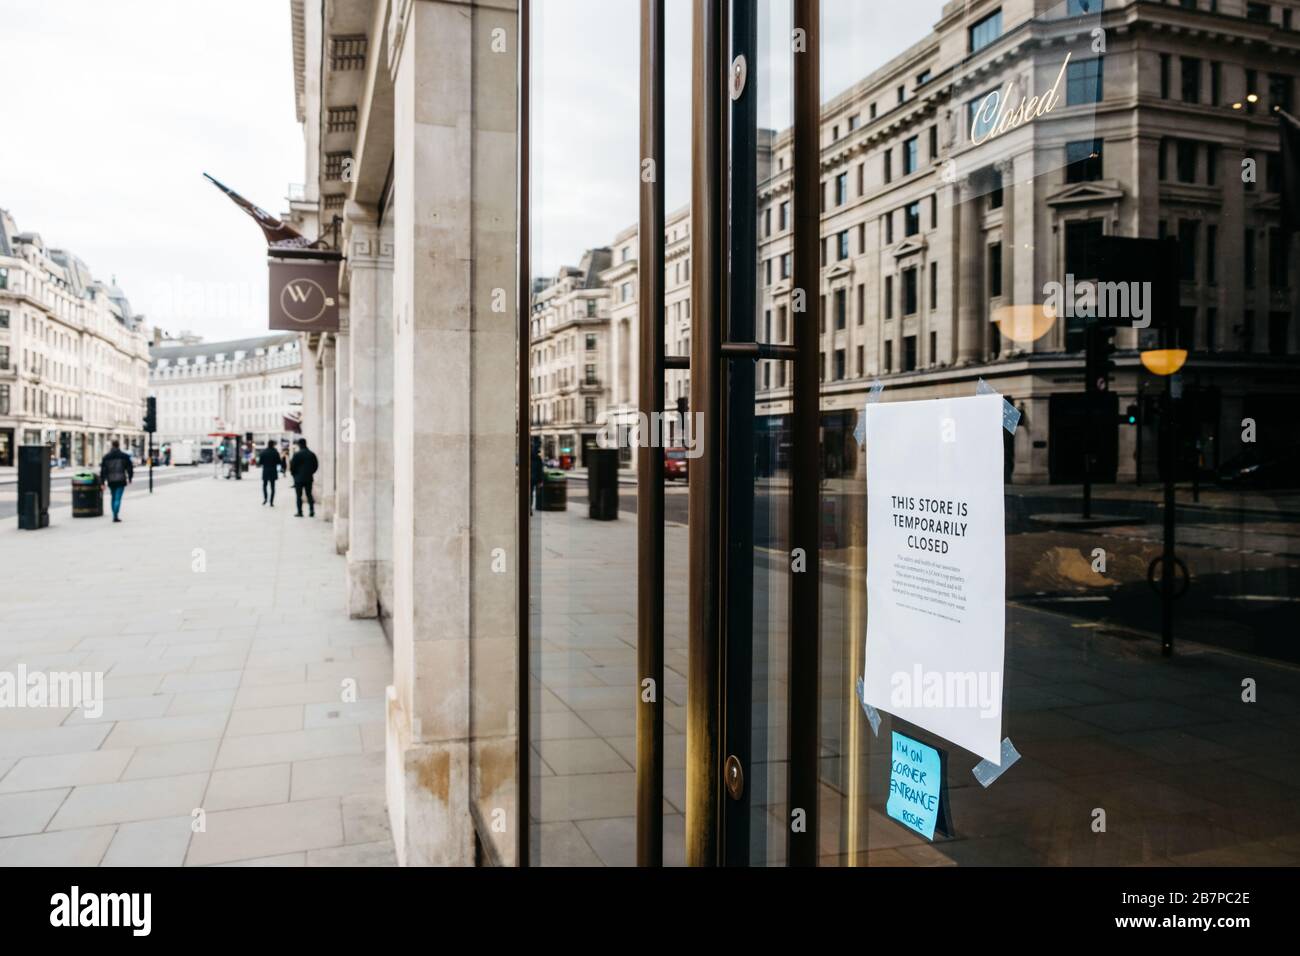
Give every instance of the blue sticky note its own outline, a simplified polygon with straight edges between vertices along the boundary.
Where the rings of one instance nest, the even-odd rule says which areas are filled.
[[[938,750],[895,731],[892,734],[890,790],[886,808],[888,816],[932,840],[940,808],[941,790],[941,765]]]

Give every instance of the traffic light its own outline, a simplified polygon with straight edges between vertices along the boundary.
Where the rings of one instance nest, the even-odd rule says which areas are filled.
[[[153,395],[146,398],[146,408],[143,429],[146,433],[153,433],[157,430],[156,407],[156,399]]]
[[[1126,411],[1121,423],[1128,425],[1137,425],[1139,414],[1139,406],[1136,404],[1128,404]]]
[[[1098,316],[1099,324],[1123,327],[1161,329],[1173,326],[1180,312],[1181,278],[1181,259],[1178,239],[1171,237],[1160,239],[1146,239],[1115,236],[1105,236],[1098,239],[1095,249],[1098,282],[1127,285],[1130,289],[1147,290],[1145,316],[1125,313]]]
[[[253,443],[254,439],[254,434],[251,430],[245,433],[245,441],[250,447]]]
[[[1114,339],[1116,328],[1094,324],[1088,324],[1086,332],[1085,376],[1086,392],[1099,393],[1107,391],[1110,375],[1114,368],[1113,356],[1116,350]]]

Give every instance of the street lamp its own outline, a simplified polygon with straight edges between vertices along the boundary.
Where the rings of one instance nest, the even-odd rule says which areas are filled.
[[[1174,414],[1173,377],[1183,368],[1188,356],[1187,349],[1161,348],[1142,351],[1140,355],[1143,366],[1153,374],[1165,379],[1166,386],[1162,397],[1162,413],[1160,417],[1161,441],[1164,463],[1164,487],[1163,546],[1161,555],[1151,560],[1148,569],[1148,582],[1153,585],[1158,566],[1161,574],[1159,590],[1162,607],[1162,629],[1161,647],[1163,656],[1171,656],[1173,647],[1173,600],[1182,593],[1175,594],[1175,568],[1181,568],[1185,579],[1184,591],[1190,584],[1190,576],[1185,564],[1175,556],[1175,489],[1177,442]]]
[[[1054,309],[1045,304],[1028,303],[1002,306],[994,310],[992,317],[1003,337],[1019,345],[1028,345],[1044,336],[1055,324],[1057,317]]]
[[[1184,349],[1154,349],[1140,352],[1140,358],[1145,368],[1153,374],[1163,377],[1171,376],[1181,370],[1188,356],[1188,351]]]

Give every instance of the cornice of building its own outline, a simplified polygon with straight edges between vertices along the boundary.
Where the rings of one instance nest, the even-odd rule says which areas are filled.
[[[305,98],[305,86],[306,52],[304,0],[290,0],[290,10],[294,69],[295,113],[298,124],[305,122],[306,113]]]

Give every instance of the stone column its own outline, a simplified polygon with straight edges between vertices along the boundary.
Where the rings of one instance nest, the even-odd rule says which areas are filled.
[[[1010,287],[1004,277],[1004,295],[1009,288],[1012,303],[1018,305],[1042,302],[1045,277],[1042,265],[1044,260],[1039,250],[1052,246],[1051,241],[1041,238],[1039,231],[1051,236],[1050,216],[1041,215],[1042,201],[1040,185],[1034,176],[1034,155],[1032,151],[1017,157],[1013,162],[1014,174],[1018,181],[1008,205],[1010,217],[1014,225],[1012,249],[1008,250],[1004,241],[1004,261],[1011,261]],[[1026,352],[1041,351],[1050,340],[1050,333],[1046,333],[1034,342],[1016,342],[1016,347]],[[1022,470],[1017,461],[1017,475]],[[1004,223],[1008,215],[1004,211]]]
[[[893,355],[894,363],[891,371],[897,372],[905,369],[905,328],[906,322],[904,294],[904,269],[898,268],[899,260],[891,255],[890,267],[894,276],[893,291],[895,320],[893,329],[894,335]],[[833,349],[833,345],[828,345],[828,353]],[[832,324],[828,316],[828,325]]]
[[[1016,222],[1016,174],[1014,158],[1008,158],[997,165],[1002,177],[1003,200],[1000,244],[1002,251],[1001,275],[1002,305],[1008,306],[1022,302],[1015,294]],[[1010,349],[1023,347],[1020,343],[1010,340],[1004,335],[1001,340],[1001,348],[1004,353]],[[988,333],[988,341],[992,342],[992,316],[988,316],[983,323]]]
[[[984,251],[981,247],[980,197],[969,181],[963,186],[954,187],[961,201],[954,204],[954,215],[957,219],[958,254],[952,261],[960,264],[956,267],[958,291],[956,310],[957,320],[957,341],[956,360],[959,365],[982,361],[983,331],[981,327],[982,304],[984,292],[982,277]]]
[[[334,505],[337,427],[335,397],[336,383],[335,350],[333,335],[327,333],[322,338],[319,357],[320,371],[320,442],[316,452],[319,464],[314,492],[320,517],[328,521],[332,520]]]
[[[377,617],[382,606],[392,612],[392,536],[393,400],[392,241],[390,228],[380,232],[374,208],[349,202],[344,216],[349,275],[349,400],[353,432],[348,458],[349,538],[347,554],[348,611],[351,617]]]
[[[334,539],[337,554],[347,554],[349,538],[349,468],[351,444],[355,439],[355,422],[351,417],[351,402],[349,309],[345,304],[340,310],[340,330],[336,337],[335,352],[336,367],[334,396],[336,429],[334,477]]]
[[[404,865],[473,865],[472,803],[483,820],[506,820],[509,832],[490,838],[503,862],[513,862],[517,814],[513,799],[515,658],[514,573],[518,560],[515,532],[516,315],[491,310],[496,289],[513,303],[516,288],[515,129],[516,16],[510,3],[467,0],[416,0],[389,29],[389,61],[394,67],[394,384],[393,633],[394,679],[387,707],[387,798],[398,861]],[[471,646],[484,673],[471,686]]]
[[[960,280],[962,203],[962,189],[960,181],[948,186],[945,191],[947,199],[946,215],[947,227],[940,241],[941,285],[947,285],[947,309],[945,314],[947,331],[946,351],[950,357],[950,365],[955,366],[959,363],[960,340],[959,309],[961,294]],[[883,284],[873,264],[868,277],[868,281],[875,279],[878,287]],[[879,257],[873,256],[870,261],[874,264]]]
[[[317,452],[321,445],[320,372],[315,351],[311,346],[309,335],[303,335],[300,347],[302,366],[302,393],[303,397],[302,418],[302,437],[307,443],[308,448]]]

